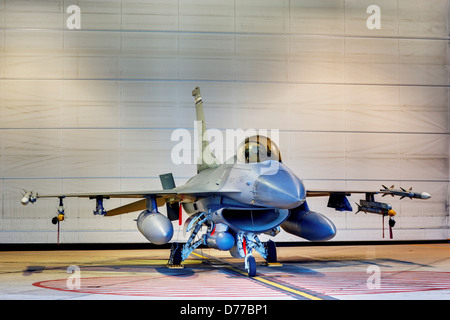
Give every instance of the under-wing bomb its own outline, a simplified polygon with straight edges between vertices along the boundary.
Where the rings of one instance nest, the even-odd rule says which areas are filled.
[[[402,197],[400,199],[407,197],[411,199],[415,198],[420,199],[427,199],[432,198],[430,194],[426,192],[417,193],[412,191],[412,187],[407,190],[403,189],[405,188],[400,187],[400,190],[396,189],[394,189],[394,185],[393,185],[389,188],[388,188],[384,185],[382,185],[384,189],[380,189],[380,193],[383,193],[382,197],[383,197],[389,194],[394,197],[394,196],[398,196]]]
[[[360,204],[356,203],[358,207],[357,213],[361,211],[365,212],[366,213],[370,213],[379,214],[384,216],[388,215],[388,216],[392,217],[396,215],[396,213],[392,208],[392,206],[386,203],[383,203],[374,201],[360,200]]]
[[[395,225],[394,217],[396,213],[392,208],[392,206],[386,203],[376,202],[377,201],[360,200],[360,204],[356,203],[358,207],[358,211],[356,213],[362,211],[366,213],[371,213],[378,214],[383,216],[383,239],[384,237],[384,217],[389,215],[389,226],[390,238],[393,239],[393,234],[392,229]]]

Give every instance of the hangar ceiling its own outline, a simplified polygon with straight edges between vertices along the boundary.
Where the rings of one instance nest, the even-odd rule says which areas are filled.
[[[121,0],[85,1],[53,0],[22,1],[0,0],[0,242],[25,243],[29,242],[52,243],[56,241],[55,228],[51,223],[58,203],[46,200],[25,209],[19,202],[22,189],[45,193],[160,189],[159,173],[173,172],[177,184],[182,184],[195,173],[195,165],[175,165],[170,159],[172,147],[171,134],[177,127],[192,130],[195,117],[191,92],[196,85],[202,87],[207,125],[219,129],[280,129],[279,145],[285,162],[311,189],[348,188],[378,189],[382,184],[400,186],[433,194],[426,202],[388,199],[397,212],[396,238],[400,240],[449,239],[449,144],[448,44],[449,6],[447,0],[416,1],[406,0],[347,0],[219,1],[191,0],[157,1]],[[144,242],[133,221],[137,214],[111,218],[93,217],[93,201],[66,199],[67,221],[63,223],[61,240],[65,242]],[[310,208],[325,213],[336,225],[338,233],[334,240],[381,240],[381,222],[379,216],[336,212],[326,207],[326,199],[311,199]],[[300,240],[282,233],[277,241]],[[118,199],[104,204],[113,207],[121,203]]]

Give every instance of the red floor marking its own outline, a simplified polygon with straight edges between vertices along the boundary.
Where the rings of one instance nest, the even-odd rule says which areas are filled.
[[[216,298],[288,298],[287,294],[276,288],[272,288],[240,276],[232,277],[226,274],[218,273],[197,273],[190,276],[174,276],[158,274],[141,276],[88,277],[80,279],[80,287],[72,290],[68,288],[67,279],[52,280],[37,282],[32,285],[39,287],[77,293],[104,294],[108,295],[141,296],[168,298],[172,297],[191,298],[203,298],[207,297]],[[276,277],[276,282],[301,290],[309,290],[327,296],[380,294],[408,292],[414,292],[450,289],[450,272],[409,271],[399,272],[389,272],[381,271],[380,288],[370,289],[367,284],[370,274],[363,272],[330,272],[317,274],[300,274],[284,273],[282,277]],[[263,278],[271,275],[260,274]]]
[[[34,283],[33,285],[38,287],[63,291],[78,293],[103,294],[112,295],[157,297],[166,298],[171,297],[194,298],[262,298],[287,298],[286,294],[249,280],[243,277],[229,277],[223,274],[197,274],[190,277],[163,276],[159,275],[103,277],[81,278],[80,287],[72,290],[67,287],[67,279],[51,280]]]
[[[368,288],[373,284],[369,279],[369,287],[367,282],[371,274],[363,272],[328,272],[319,276],[315,275],[300,275],[296,274],[286,278],[281,278],[281,282],[314,291],[324,295],[332,296],[345,295],[355,295],[380,294],[406,292],[415,292],[435,290],[443,290],[450,289],[450,272],[409,271],[401,272],[388,272],[382,271],[378,288]]]

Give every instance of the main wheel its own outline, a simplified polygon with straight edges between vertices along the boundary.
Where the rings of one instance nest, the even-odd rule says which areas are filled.
[[[265,244],[266,246],[267,257],[266,261],[269,263],[273,263],[277,262],[277,258],[276,243],[271,240],[270,240]]]
[[[254,257],[253,256],[249,256],[247,260],[248,270],[248,276],[250,277],[254,277],[256,274],[256,262]]]
[[[171,247],[170,264],[173,265],[181,265],[182,259],[182,245],[183,244],[174,242]]]

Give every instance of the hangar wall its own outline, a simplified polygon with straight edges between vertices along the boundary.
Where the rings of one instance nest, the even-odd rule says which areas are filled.
[[[208,126],[223,130],[229,128],[279,129],[283,161],[297,173],[310,189],[379,189],[381,184],[400,186],[431,193],[433,197],[427,201],[388,199],[398,213],[394,236],[400,240],[449,239],[449,231],[449,103],[448,44],[449,6],[447,0],[289,0],[272,1],[240,0],[231,1],[179,0],[166,1],[114,0],[92,1],[46,0],[24,1],[0,0],[0,243],[56,243],[56,228],[51,223],[58,201],[43,200],[23,208],[19,200],[23,189],[47,193],[160,189],[159,173],[173,172],[177,184],[182,184],[195,173],[195,165],[175,165],[170,157],[174,143],[169,139],[176,128],[192,129],[195,117],[191,90],[198,85],[202,89]],[[136,213],[110,218],[93,216],[94,201],[65,199],[67,220],[62,225],[61,242],[146,242],[135,226]],[[381,220],[380,216],[337,212],[326,207],[327,199],[313,199],[308,201],[313,210],[324,213],[337,225],[338,233],[334,240],[381,240]],[[300,239],[281,233],[276,240],[287,241]],[[120,204],[120,200],[109,200],[105,205],[110,208]],[[181,231],[176,231],[174,239],[184,238]],[[81,12],[71,11],[75,4]],[[352,204],[360,198],[351,196]]]

